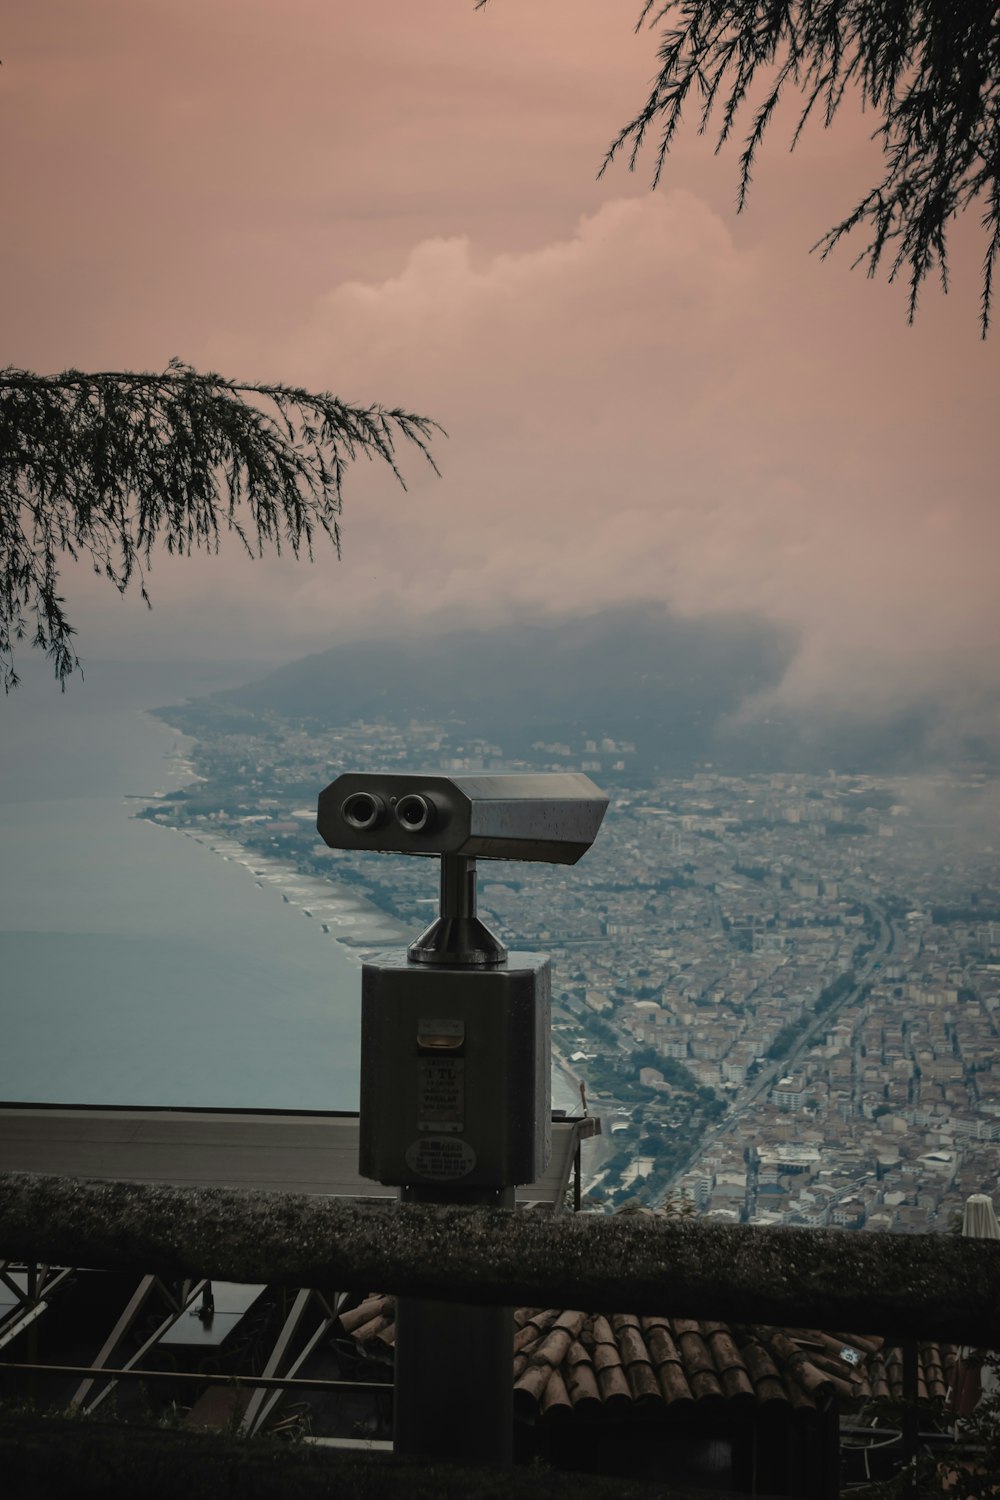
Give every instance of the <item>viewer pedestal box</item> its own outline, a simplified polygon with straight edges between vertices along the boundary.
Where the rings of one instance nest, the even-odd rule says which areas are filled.
[[[512,951],[504,965],[488,969],[452,968],[408,963],[405,951],[381,954],[363,965],[359,1171],[383,1183],[446,1189],[504,1188],[535,1181],[547,1168],[551,1150],[550,963],[544,954]]]

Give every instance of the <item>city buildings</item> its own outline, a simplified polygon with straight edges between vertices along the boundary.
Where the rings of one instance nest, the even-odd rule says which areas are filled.
[[[726,1219],[909,1232],[947,1229],[970,1191],[996,1192],[999,1172],[1000,838],[985,817],[990,785],[975,774],[916,780],[859,775],[723,774],[710,767],[654,783],[627,785],[629,745],[583,727],[577,741],[537,742],[531,761],[504,758],[504,746],[467,736],[461,726],[362,723],[318,729],[264,719],[212,722],[198,705],[166,716],[198,736],[194,762],[204,780],[145,809],[145,817],[240,840],[261,857],[275,856],[358,888],[416,932],[435,899],[434,876],[424,860],[374,861],[327,849],[315,836],[315,794],[342,769],[434,768],[448,771],[582,769],[611,790],[611,806],[595,846],[573,870],[486,861],[480,867],[480,907],[488,922],[517,947],[548,949],[553,955],[553,1036],[556,1053],[610,1124],[590,1163],[591,1205],[597,1209],[634,1196],[655,1206],[671,1194],[687,1196],[698,1212]]]

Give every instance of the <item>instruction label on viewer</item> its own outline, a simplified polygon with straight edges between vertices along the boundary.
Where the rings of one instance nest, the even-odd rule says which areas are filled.
[[[459,1133],[464,1127],[464,1059],[452,1057],[425,1057],[418,1058],[417,1129]]]
[[[468,1174],[476,1166],[476,1154],[468,1143],[453,1136],[428,1136],[413,1142],[405,1152],[406,1165],[417,1177],[430,1181],[454,1181]]]

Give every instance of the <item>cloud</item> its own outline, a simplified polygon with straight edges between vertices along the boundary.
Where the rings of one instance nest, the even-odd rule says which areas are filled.
[[[266,366],[270,375],[362,400],[402,401],[439,419],[451,435],[436,448],[445,476],[437,481],[413,458],[405,462],[409,495],[363,463],[348,480],[343,564],[201,564],[170,576],[170,600],[213,588],[235,633],[295,650],[422,617],[506,618],[517,612],[554,613],[641,598],[659,598],[682,612],[750,611],[799,628],[803,645],[781,691],[798,702],[844,700],[873,713],[949,676],[998,624],[991,549],[997,538],[994,444],[988,436],[982,365],[914,335],[911,357],[864,344],[859,320],[854,344],[844,340],[842,305],[814,297],[814,268],[777,276],[774,256],[740,246],[719,215],[691,191],[608,200],[563,237],[520,253],[486,253],[467,237],[433,237],[416,243],[393,276],[345,281],[318,298],[309,316],[283,342],[216,339],[212,363]]]

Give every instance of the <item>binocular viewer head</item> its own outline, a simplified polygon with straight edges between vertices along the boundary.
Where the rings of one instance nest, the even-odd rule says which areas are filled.
[[[434,774],[346,773],[327,786],[319,797],[317,829],[330,848],[423,855],[447,855],[574,864],[592,845],[608,805],[608,798],[582,773],[541,773],[448,777]]]

